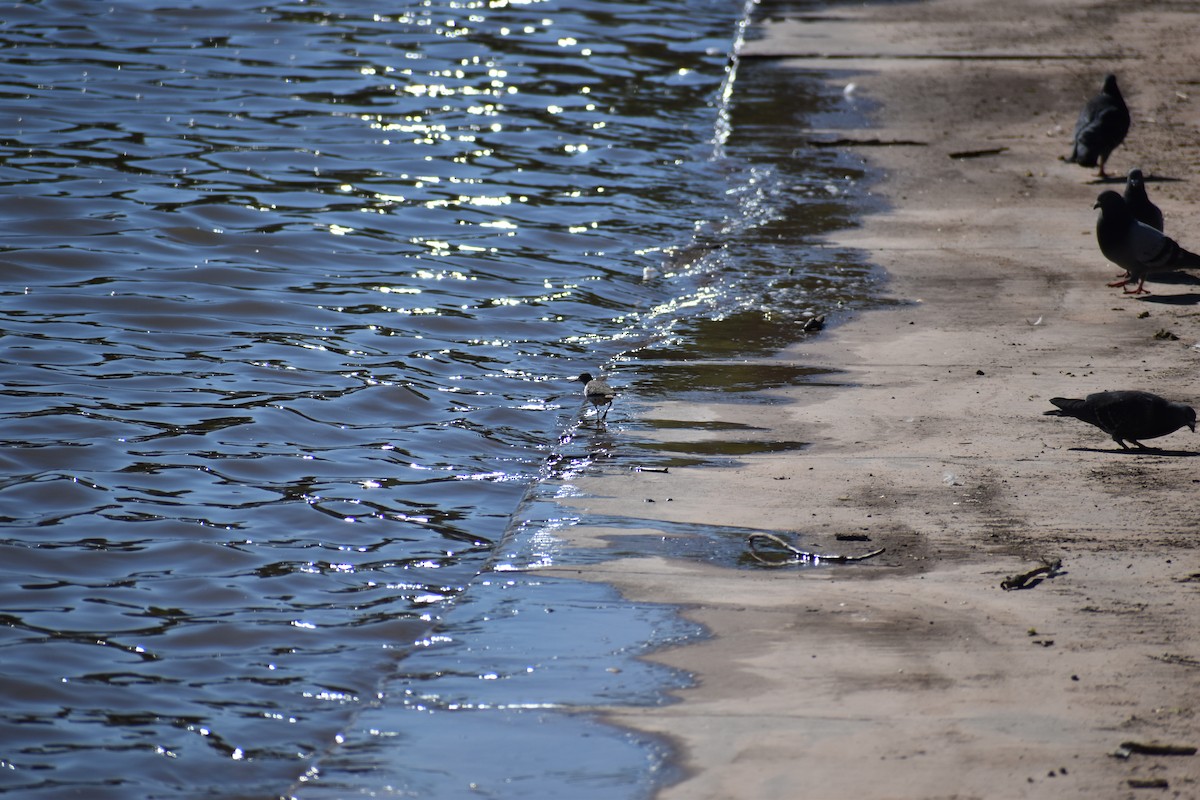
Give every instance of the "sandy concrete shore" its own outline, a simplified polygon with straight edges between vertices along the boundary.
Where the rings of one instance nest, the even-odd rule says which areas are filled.
[[[1200,251],[1200,40],[1200,8],[1157,2],[933,0],[846,7],[802,20],[764,20],[765,39],[748,44],[746,57],[778,57],[788,66],[851,70],[859,98],[881,103],[876,131],[799,132],[922,144],[861,149],[887,176],[879,188],[892,207],[830,242],[867,251],[892,277],[887,291],[908,304],[867,314],[781,354],[782,360],[841,369],[852,387],[796,386],[784,392],[790,404],[671,405],[662,417],[740,422],[767,428],[774,439],[813,442],[802,454],[748,456],[738,469],[702,469],[594,480],[575,504],[583,515],[619,512],[630,498],[671,497],[647,510],[647,519],[772,530],[811,550],[849,553],[884,547],[887,553],[866,563],[813,570],[736,568],[662,557],[622,557],[587,571],[638,599],[681,604],[713,633],[712,640],[655,655],[698,676],[674,706],[610,712],[613,722],[665,736],[677,745],[686,777],[661,798],[885,798],[1200,797],[1200,755],[1112,755],[1124,741],[1200,745],[1200,459],[1200,440],[1186,430],[1157,441],[1163,453],[1126,453],[1089,425],[1042,415],[1051,397],[1130,387],[1199,402],[1200,287],[1185,280],[1147,283],[1153,294],[1137,298],[1105,286],[1117,273],[1097,252],[1092,204],[1101,188],[1092,171],[1062,162],[1078,110],[1109,70],[1118,74],[1134,117],[1131,133],[1109,162],[1114,175],[1141,166],[1172,236]],[[1037,566],[1041,559],[1062,559],[1061,573],[1025,591],[1001,591],[1003,577]],[[613,531],[584,525],[576,536],[612,539]],[[837,540],[846,533],[868,535],[869,541]]]

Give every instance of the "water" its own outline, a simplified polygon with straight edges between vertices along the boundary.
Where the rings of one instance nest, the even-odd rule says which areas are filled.
[[[873,277],[854,255],[812,248],[820,229],[850,221],[844,198],[860,176],[835,153],[793,155],[795,115],[839,113],[823,95],[782,111],[798,80],[752,64],[761,93],[740,100],[730,57],[750,14],[739,0],[430,0],[390,8],[356,0],[254,4],[49,1],[8,5],[0,22],[0,212],[6,224],[0,268],[0,549],[0,794],[32,798],[458,796],[639,797],[670,776],[668,747],[563,710],[605,703],[659,703],[686,678],[635,660],[648,646],[697,635],[668,609],[629,604],[604,587],[537,577],[536,564],[573,557],[556,547],[554,530],[570,523],[552,501],[574,475],[626,457],[641,423],[636,400],[694,385],[698,359],[768,353],[795,338],[796,319],[866,302]],[[576,373],[614,366],[629,397],[605,431],[581,429]],[[733,389],[759,385],[726,369]]]

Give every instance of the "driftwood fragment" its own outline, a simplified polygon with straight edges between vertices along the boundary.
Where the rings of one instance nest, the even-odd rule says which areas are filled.
[[[1007,151],[1008,147],[993,148],[952,152],[948,154],[949,158],[957,160],[976,158],[1001,154]]]
[[[807,144],[812,147],[822,148],[827,147],[879,147],[912,146],[922,147],[928,146],[928,142],[899,139],[887,140],[876,138],[858,139],[852,138],[838,138],[834,139],[808,139]]]
[[[660,468],[641,466],[631,466],[630,471],[669,474],[669,468]]]
[[[816,564],[821,562],[838,563],[849,563],[863,561],[882,554],[886,549],[882,548],[861,555],[853,556],[830,554],[819,554],[797,548],[775,535],[767,533],[755,533],[748,536],[749,554],[761,563],[768,566],[784,566],[797,563],[809,563]]]
[[[1031,588],[1039,583],[1042,577],[1054,577],[1061,568],[1061,559],[1055,559],[1051,561],[1043,561],[1042,565],[1026,572],[1015,575],[1009,576],[1002,581],[1000,585],[1004,591]]]
[[[1169,788],[1169,784],[1167,780],[1163,778],[1153,778],[1143,779],[1131,778],[1127,780],[1127,784],[1130,788],[1137,789],[1165,789]]]
[[[1113,755],[1122,758],[1127,758],[1132,754],[1164,756],[1191,756],[1197,754],[1197,746],[1179,745],[1156,742],[1145,742],[1127,741],[1121,743]]]

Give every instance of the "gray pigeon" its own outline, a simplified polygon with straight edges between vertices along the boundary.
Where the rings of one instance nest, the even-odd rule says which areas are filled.
[[[1101,251],[1107,259],[1127,271],[1122,279],[1107,285],[1125,287],[1125,293],[1147,293],[1143,286],[1147,274],[1183,269],[1200,268],[1200,256],[1183,248],[1171,238],[1134,218],[1121,195],[1111,190],[1100,193],[1094,207],[1100,209],[1096,225],[1097,240]],[[1135,279],[1138,287],[1131,291],[1127,287]]]
[[[1170,401],[1148,392],[1128,391],[1107,391],[1090,394],[1084,399],[1051,398],[1050,402],[1058,408],[1048,411],[1043,415],[1072,417],[1095,426],[1107,433],[1124,449],[1129,449],[1125,442],[1131,442],[1139,448],[1146,449],[1140,440],[1165,436],[1185,426],[1195,432],[1196,411],[1186,404]]]
[[[1135,219],[1159,231],[1164,231],[1164,221],[1162,211],[1148,197],[1145,186],[1143,174],[1140,169],[1134,168],[1129,171],[1124,194],[1125,203]]]
[[[594,378],[590,373],[584,372],[573,380],[584,384],[584,396],[598,411],[601,406],[605,407],[599,418],[605,420],[617,393],[601,378]]]
[[[1118,87],[1115,75],[1110,74],[1105,77],[1101,92],[1089,100],[1080,114],[1075,129],[1072,153],[1064,160],[1086,167],[1099,166],[1099,177],[1106,177],[1104,169],[1108,157],[1117,146],[1121,144],[1129,130],[1131,120],[1129,112]]]

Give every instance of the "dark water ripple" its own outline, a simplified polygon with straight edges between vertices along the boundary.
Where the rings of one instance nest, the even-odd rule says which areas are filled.
[[[717,309],[743,302],[713,287],[715,244],[687,250],[697,235],[770,219],[769,203],[758,206],[756,169],[714,160],[722,83],[742,6],[725,1],[441,0],[389,9],[357,0],[251,4],[48,1],[7,6],[0,25],[0,217],[6,224],[0,256],[0,653],[0,793],[32,797],[276,796],[294,784],[363,707],[492,555],[528,485],[543,471],[548,449],[578,412],[577,388],[564,379],[663,336],[683,307]]]

